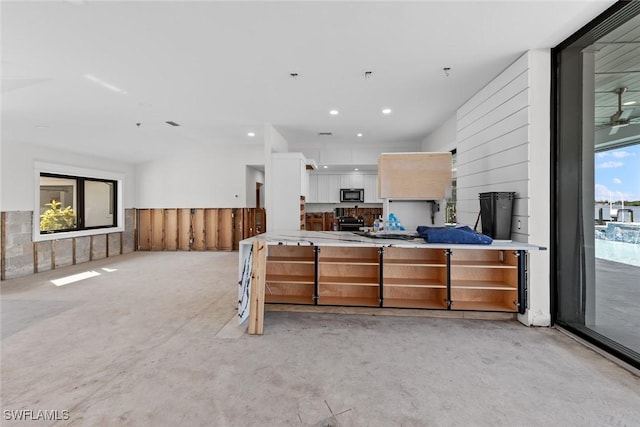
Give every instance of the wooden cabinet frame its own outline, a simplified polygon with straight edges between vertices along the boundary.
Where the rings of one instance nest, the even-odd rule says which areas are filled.
[[[480,248],[476,249],[442,248],[413,248],[362,246],[292,246],[274,245],[267,248],[265,302],[270,303],[357,306],[373,307],[510,312],[524,314],[526,307],[526,250]]]

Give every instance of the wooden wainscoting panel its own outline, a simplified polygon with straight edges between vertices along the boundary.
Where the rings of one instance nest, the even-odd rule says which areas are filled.
[[[138,216],[137,221],[138,249],[138,250],[143,251],[147,251],[151,250],[151,209],[138,209],[137,212]]]
[[[205,245],[207,250],[214,250],[218,249],[218,240],[219,236],[218,229],[218,209],[205,209],[205,224],[206,236]]]
[[[165,209],[165,250],[172,251],[178,251],[178,209]]]
[[[247,209],[240,208],[232,209],[233,215],[233,250],[239,250],[239,242],[244,239],[245,232],[244,223],[244,218],[246,214]]]
[[[233,226],[232,209],[228,208],[218,209],[218,228],[219,232],[218,247],[219,250],[229,250],[229,251],[233,249],[233,240],[234,236],[233,231]]]
[[[178,250],[189,251],[190,249],[190,242],[192,234],[191,227],[191,215],[190,213],[191,209],[178,209]]]
[[[194,209],[192,215],[192,219],[193,239],[192,250],[201,251],[206,250],[205,235],[205,209]]]
[[[164,209],[151,209],[151,251],[160,251],[164,249]]]

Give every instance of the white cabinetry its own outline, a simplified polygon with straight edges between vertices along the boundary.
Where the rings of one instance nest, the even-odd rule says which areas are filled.
[[[364,175],[360,174],[346,174],[340,176],[340,188],[351,189],[364,188]]]
[[[319,194],[319,175],[312,174],[308,176],[308,195],[306,199],[306,203],[317,203],[321,201]]]
[[[268,214],[271,218],[271,231],[295,231],[300,230],[300,196],[307,196],[308,182],[308,174],[306,170],[306,160],[301,153],[272,153],[272,172],[271,187],[273,204],[272,209]]]
[[[364,203],[382,203],[382,199],[378,199],[378,179],[377,175],[368,175],[364,175]]]
[[[318,180],[317,185],[318,202],[323,203],[339,203],[340,175],[326,175],[317,175]]]
[[[340,203],[340,189],[345,188],[364,188],[365,203],[382,203],[382,199],[378,199],[378,179],[376,174],[344,174],[343,175],[318,173],[320,174],[309,174],[309,186],[307,203]]]

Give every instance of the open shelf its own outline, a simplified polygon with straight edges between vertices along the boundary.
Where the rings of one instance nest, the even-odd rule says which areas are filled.
[[[266,283],[271,283],[275,282],[280,283],[293,283],[314,284],[314,275],[301,276],[303,275],[298,276],[292,275],[282,275],[266,274]]]
[[[328,284],[332,285],[355,286],[379,286],[379,279],[376,277],[357,277],[335,276],[324,276],[319,279],[319,285]]]
[[[446,262],[445,249],[413,248],[403,248],[389,247],[384,249],[383,259],[385,264],[401,264],[411,266],[445,266]]]
[[[436,309],[447,309],[446,299],[440,300],[442,301],[428,299],[424,300],[416,299],[407,299],[389,298],[385,298],[383,302],[383,307],[390,308],[413,308]]]
[[[452,310],[467,310],[490,311],[496,311],[517,312],[518,291],[514,288],[505,290],[501,289],[477,288],[457,288],[451,287]]]
[[[447,288],[446,282],[436,279],[409,278],[389,278],[385,277],[383,284],[385,288],[390,287],[413,287],[440,288]]]
[[[354,258],[321,258],[319,261],[320,264],[345,264],[368,265],[378,265],[379,263],[377,259],[373,260]]]
[[[517,290],[517,285],[513,285],[506,283],[502,282],[488,281],[479,280],[475,281],[453,280],[451,282],[451,289],[463,289],[486,290],[505,290],[509,291],[513,290]]]
[[[379,265],[379,253],[377,247],[337,247],[330,246],[320,248],[319,261],[320,264],[348,264],[371,265]]]
[[[328,305],[351,306],[379,307],[379,301],[377,297],[374,298],[370,297],[337,297],[321,296],[318,300],[318,305]]]
[[[385,285],[383,289],[383,307],[412,308],[424,308],[447,309],[447,291],[446,286],[436,288],[422,287],[388,287]]]
[[[470,261],[466,260],[462,261],[454,261],[450,262],[452,267],[473,268],[488,268],[511,269],[517,269],[517,265],[505,264],[499,261]]]
[[[276,263],[292,263],[313,264],[315,262],[313,258],[301,257],[294,257],[274,256],[270,256],[267,258],[267,262]]]
[[[440,267],[444,268],[447,265],[443,262],[426,260],[413,260],[391,259],[386,259],[385,257],[384,262],[385,265],[399,265],[415,267]]]
[[[510,266],[517,267],[517,257],[514,251],[489,249],[484,250],[462,249],[453,249],[451,252],[451,264],[461,266],[483,266],[484,263],[488,266],[508,267]]]
[[[349,264],[319,264],[319,275],[318,279],[319,283],[328,282],[332,283],[355,284],[379,284],[379,266],[375,265]]]
[[[314,301],[313,297],[307,296],[283,295],[265,295],[265,302],[268,303],[294,304],[300,304],[313,305]]]
[[[265,284],[265,302],[290,303],[313,304],[313,299],[315,286],[313,282],[309,283],[281,282],[270,282],[268,279]]]
[[[270,261],[275,260],[279,261],[290,260],[307,260],[313,263],[315,258],[314,255],[313,246],[298,246],[276,245],[270,245],[268,248],[268,253],[267,260]]]
[[[472,301],[452,301],[451,310],[463,310],[486,311],[514,312],[518,311],[518,307],[512,303],[505,303],[497,301],[478,301],[480,302]]]

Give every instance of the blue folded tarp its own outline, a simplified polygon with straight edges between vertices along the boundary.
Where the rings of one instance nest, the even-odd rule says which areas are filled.
[[[424,238],[427,243],[444,243],[467,244],[491,244],[493,240],[491,237],[475,232],[467,226],[462,226],[453,228],[449,227],[439,227],[417,226],[417,232],[420,237]]]

